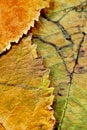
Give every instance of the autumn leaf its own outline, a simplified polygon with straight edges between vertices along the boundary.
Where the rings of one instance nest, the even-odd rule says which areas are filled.
[[[40,129],[47,130],[52,130],[55,122],[53,115],[53,111],[51,106],[53,101],[54,96],[53,95],[53,87],[49,88],[49,82],[50,84],[49,77],[49,70],[45,69],[44,65],[43,64],[43,59],[37,55],[36,49],[36,45],[31,45],[31,38],[29,35],[21,40],[19,44],[15,45],[13,45],[11,50],[0,56],[0,98],[1,96],[0,105],[0,129],[4,130],[32,130],[30,129],[38,130],[42,130]]]
[[[87,106],[86,85],[86,76],[87,78],[86,71],[86,65],[87,54],[84,58],[85,52],[86,54],[87,30],[87,22],[86,24],[87,18],[87,2],[82,0],[83,1],[77,0],[79,1],[70,1],[66,0],[64,1],[52,0],[50,9],[43,10],[39,21],[32,30],[33,34],[33,43],[37,45],[38,49],[38,53],[42,56],[44,60],[45,66],[51,70],[50,73],[51,86],[54,87],[54,92],[55,96],[54,103],[54,107],[56,120],[56,124],[54,129],[63,130],[67,130],[67,128],[70,130],[80,130],[78,129],[86,130],[87,128],[86,121],[87,112],[86,110]],[[80,48],[85,48],[85,51],[84,49]]]
[[[13,0],[9,1],[10,0],[1,0],[0,3],[0,53],[6,50],[7,49],[9,49],[11,45],[10,44],[11,42],[15,42],[17,43],[22,36],[22,35],[27,33],[31,26],[34,26],[34,22],[36,19],[37,21],[40,14],[40,10],[45,7],[48,7],[49,5],[49,0],[44,1],[44,0],[16,0],[17,1]]]
[[[87,65],[86,61],[87,57],[87,52],[86,54],[87,47],[86,42],[87,44],[87,1],[83,0],[65,0],[61,1],[57,0],[51,0],[49,9],[45,9],[41,11],[41,15],[39,21],[35,23],[35,27],[31,30],[33,34],[32,41],[33,45],[31,45],[31,37],[29,36],[24,38],[20,41],[18,45],[13,45],[12,50],[6,53],[3,53],[0,58],[0,96],[2,100],[0,102],[0,129],[13,130],[32,130],[30,129],[39,130],[67,130],[67,128],[70,130],[87,130],[86,120],[87,114],[87,95],[86,93],[87,89],[86,85],[87,77]],[[32,3],[29,1],[22,3],[20,1],[18,6],[13,6],[12,5],[14,4],[9,2],[9,4],[5,6],[1,5],[1,10],[2,12],[6,11],[2,7],[6,7],[6,8],[9,12],[6,18],[7,22],[6,27],[2,24],[1,37],[3,33],[3,37],[1,39],[1,51],[7,47],[9,50],[9,42],[18,42],[19,38],[29,30],[31,25],[32,27],[35,21],[40,14],[40,10],[46,6],[48,8],[49,1],[38,0],[37,2],[33,0]],[[18,16],[18,20],[13,24],[15,20],[14,14],[14,10],[18,8],[17,13],[20,14],[21,7],[23,7],[23,14],[21,13],[23,17],[23,21],[19,21],[19,15]],[[11,20],[11,26],[7,24],[8,23],[8,15]],[[31,14],[25,15],[28,10]],[[55,112],[53,117],[52,106]],[[16,33],[15,30],[15,25],[18,21],[16,28]],[[56,119],[56,123],[54,122],[54,115]],[[14,33],[10,30],[14,28]],[[38,55],[37,56],[36,47],[37,46]],[[55,99],[53,95],[53,90],[54,90]],[[10,3],[10,8],[11,12],[8,8]],[[49,74],[49,69],[50,71],[50,77]],[[44,60],[44,65],[42,64]],[[54,103],[52,102],[54,98]]]

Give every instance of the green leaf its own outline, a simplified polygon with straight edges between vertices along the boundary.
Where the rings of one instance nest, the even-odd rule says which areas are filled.
[[[36,44],[39,55],[43,57],[45,66],[50,69],[50,78],[51,82],[50,86],[54,87],[54,95],[55,93],[54,105],[53,105],[55,112],[54,114],[56,118],[56,124],[54,129],[63,130],[67,130],[67,128],[70,130],[79,130],[81,126],[81,130],[86,130],[87,128],[86,124],[87,110],[86,112],[87,105],[86,101],[87,97],[87,94],[83,93],[84,89],[78,82],[84,82],[84,80],[87,76],[85,70],[85,74],[81,74],[80,81],[78,81],[78,76],[80,75],[76,75],[76,68],[78,68],[78,71],[84,72],[84,67],[82,67],[86,61],[87,55],[84,61],[82,58],[85,52],[86,51],[81,51],[82,46],[85,47],[84,45],[87,41],[86,29],[87,13],[86,14],[87,5],[86,1],[69,1],[65,0],[65,3],[64,1],[52,0],[50,9],[43,10],[39,21],[36,25],[34,29],[32,29],[33,35],[33,44]],[[81,63],[81,67],[79,67],[79,61],[81,58]],[[76,101],[75,105],[76,109],[72,107]],[[85,91],[86,89],[86,79],[85,81]],[[72,96],[74,101],[71,101]],[[79,106],[78,107],[78,102],[80,102]],[[77,96],[75,98],[75,96],[77,92]],[[72,105],[69,107],[70,103]],[[77,84],[75,83],[77,80]],[[86,69],[86,64],[85,67]],[[82,98],[83,100],[80,99]],[[84,104],[82,103],[85,102]],[[83,111],[78,111],[81,110]],[[74,121],[76,120],[77,122]]]

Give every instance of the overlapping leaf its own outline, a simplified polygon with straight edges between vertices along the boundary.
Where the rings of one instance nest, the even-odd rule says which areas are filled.
[[[39,23],[36,24],[36,28],[32,29],[33,35],[33,43],[37,44],[38,46],[38,51],[40,55],[44,57],[45,66],[51,69],[50,76],[51,81],[51,85],[55,88],[54,92],[55,94],[54,107],[55,111],[55,115],[57,122],[57,126],[53,129],[56,129],[67,130],[67,126],[69,130],[79,130],[81,126],[81,130],[85,130],[87,129],[86,122],[87,111],[86,110],[87,105],[86,101],[87,97],[85,92],[84,94],[84,88],[82,88],[82,84],[78,83],[78,77],[80,77],[81,83],[84,82],[85,89],[86,91],[86,84],[85,79],[87,76],[86,74],[79,76],[78,74],[76,77],[75,73],[76,69],[80,72],[84,72],[85,71],[86,67],[86,59],[87,57],[83,58],[82,58],[85,52],[86,51],[82,50],[81,49],[82,44],[84,49],[85,45],[83,45],[84,41],[87,42],[86,39],[86,35],[87,31],[86,29],[87,23],[86,25],[87,17],[87,2],[85,1],[65,1],[61,1],[53,0],[51,3],[51,8],[46,10],[43,10],[40,19]],[[77,101],[75,105],[78,109],[73,108],[75,100]],[[78,121],[75,123],[74,119]],[[83,65],[85,65],[85,69],[84,69]],[[79,65],[79,61],[80,63],[82,65]],[[82,121],[83,117],[85,119]],[[75,88],[76,85],[76,90]],[[81,99],[82,96],[82,101]]]
[[[57,125],[58,125],[61,119],[62,114],[64,109],[66,100],[68,96],[69,82],[69,78],[63,62],[61,57],[51,45],[45,44],[37,39],[34,38],[33,41],[34,45],[36,43],[38,46],[38,51],[41,56],[43,56],[45,65],[46,67],[50,68],[51,72],[50,70],[50,78],[51,82],[50,86],[55,88],[54,91],[55,96],[53,108],[54,108],[55,112],[56,121]]]
[[[53,100],[53,88],[49,88],[49,71],[44,68],[43,62],[42,58],[38,57],[37,53],[36,52],[36,45],[31,45],[31,36],[30,38],[29,36],[22,39],[21,43],[12,47],[11,51],[5,54],[0,57],[0,98],[1,96],[0,105],[0,129],[4,130],[32,130],[30,129],[39,130],[43,129],[46,130],[52,130],[53,128],[54,122],[53,111],[51,107]]]
[[[10,47],[10,43],[13,42],[18,42],[19,38],[23,36],[22,35],[27,33],[31,26],[34,26],[34,20],[38,20],[38,18],[40,14],[40,10],[45,7],[48,7],[49,5],[49,0],[44,1],[44,0],[16,0],[17,1],[13,0],[9,1],[10,0],[1,0],[0,3],[0,53],[6,50],[6,48],[9,49]]]

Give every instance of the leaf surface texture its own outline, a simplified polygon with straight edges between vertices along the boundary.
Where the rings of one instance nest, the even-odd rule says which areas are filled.
[[[47,9],[43,10],[39,21],[36,25],[34,29],[32,30],[33,34],[33,43],[37,45],[38,47],[38,53],[42,56],[44,60],[45,66],[51,70],[50,73],[51,86],[54,87],[54,92],[55,96],[54,103],[54,107],[56,120],[56,124],[54,130],[58,129],[59,130],[67,130],[67,128],[70,130],[86,130],[87,128],[86,122],[87,118],[87,95],[86,90],[87,92],[86,79],[87,76],[86,71],[86,61],[87,57],[86,52],[87,44],[86,46],[87,40],[87,29],[86,31],[87,25],[87,2],[82,0],[73,1],[63,0],[65,1],[52,0],[51,3],[50,9]]]
[[[28,30],[30,30],[30,27],[33,26],[34,26],[34,22],[36,19],[37,21],[40,14],[41,9],[45,7],[48,7],[49,5],[49,0],[44,1],[44,0],[16,0],[17,1],[13,0],[1,0],[0,3],[0,53],[1,53],[7,49],[9,49],[11,45],[9,45],[13,42],[16,42],[16,44],[19,40],[23,35],[23,34],[27,34]]]
[[[0,100],[0,130],[34,130],[41,130],[41,129],[45,130],[49,130],[53,129],[53,126],[55,121],[53,115],[53,111],[51,106],[53,101],[54,96],[53,95],[53,88],[49,88],[49,82],[50,84],[49,77],[49,70],[45,69],[43,62],[43,59],[37,55],[36,49],[36,45],[31,45],[31,38],[32,37],[28,36],[21,40],[19,44],[15,45],[13,45],[12,49],[8,52],[0,57],[0,96],[2,100]]]

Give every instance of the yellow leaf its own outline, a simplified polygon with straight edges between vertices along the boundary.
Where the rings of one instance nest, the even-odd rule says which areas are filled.
[[[53,118],[53,111],[51,107],[53,100],[54,96],[53,95],[53,88],[49,88],[49,82],[50,84],[49,77],[49,70],[46,70],[44,67],[42,58],[38,57],[38,56],[36,52],[36,45],[31,45],[31,37],[29,36],[24,38],[23,38],[20,44],[16,45],[14,45],[10,51],[0,57],[0,96],[2,100],[0,100],[0,122],[5,129],[8,130],[39,130],[43,129],[46,130],[52,130],[55,122]]]

